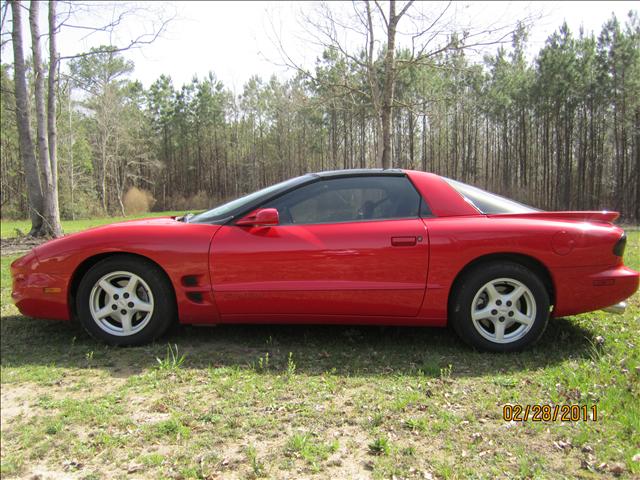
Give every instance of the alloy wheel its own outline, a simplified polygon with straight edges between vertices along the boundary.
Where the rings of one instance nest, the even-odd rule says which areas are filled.
[[[149,322],[154,312],[154,300],[152,292],[149,286],[140,276],[128,271],[114,271],[101,277],[92,288],[89,299],[90,312],[95,323],[104,331],[112,335],[121,336],[131,336],[141,331]]]
[[[512,278],[498,278],[488,282],[481,287],[476,294],[471,304],[471,317],[474,327],[483,337],[492,342],[504,344],[514,342],[525,336],[533,325],[536,318],[536,303],[533,293],[525,284]]]

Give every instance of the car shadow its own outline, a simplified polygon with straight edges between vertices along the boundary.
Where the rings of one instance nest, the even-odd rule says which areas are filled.
[[[328,372],[343,376],[365,376],[390,374],[438,376],[451,365],[451,375],[472,377],[538,369],[560,363],[569,358],[584,358],[592,355],[594,340],[591,332],[570,319],[557,319],[550,321],[547,331],[535,346],[521,353],[497,354],[478,352],[462,343],[451,330],[438,328],[396,327],[273,325],[223,325],[215,327],[176,326],[156,343],[139,347],[120,348],[107,346],[89,337],[76,323],[36,320],[19,316],[8,316],[1,319],[1,343],[0,362],[3,367],[34,366],[51,366],[84,369],[101,369],[116,377],[127,377],[157,366],[158,359],[171,358],[169,347],[185,357],[183,369],[204,369],[216,367],[254,368],[269,355],[269,372],[286,371],[290,357],[298,373],[321,374]]]

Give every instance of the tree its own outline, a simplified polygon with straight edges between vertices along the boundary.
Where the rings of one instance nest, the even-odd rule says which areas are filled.
[[[55,97],[54,78],[49,83],[49,97],[48,106],[51,111],[47,112],[45,108],[45,96],[44,87],[45,81],[43,63],[40,44],[40,33],[38,21],[39,8],[40,2],[31,0],[29,13],[35,78],[35,98],[37,133],[37,146],[40,171],[44,181],[42,192],[42,211],[43,221],[38,235],[58,237],[62,235],[62,229],[59,216],[55,134]],[[50,25],[55,25],[55,2],[49,2]],[[50,34],[51,53],[55,56],[55,28]],[[53,132],[48,131],[53,123]]]
[[[412,5],[413,0],[406,2],[400,13],[396,14],[396,4],[395,0],[390,0],[388,19],[384,14],[378,3],[375,4],[378,8],[386,26],[387,34],[386,50],[384,62],[384,79],[382,91],[382,105],[380,114],[382,127],[382,140],[381,167],[386,169],[391,167],[391,112],[394,101],[394,94],[396,78],[395,56],[396,54],[396,32],[400,21],[402,17]],[[371,13],[370,2],[366,1],[369,27],[371,38],[370,42],[373,42],[373,29],[371,21]]]
[[[98,190],[98,195],[103,211],[108,213],[109,207],[107,181],[111,165],[115,157],[116,149],[122,129],[120,118],[123,107],[126,80],[122,78],[132,72],[134,67],[132,62],[125,60],[114,48],[103,46],[91,49],[92,55],[82,56],[70,62],[70,71],[76,86],[83,90],[88,96],[83,104],[92,114],[89,120],[93,125],[91,142],[96,154],[94,168]]]
[[[236,96],[212,73],[175,87],[165,74],[147,90],[131,79],[133,66],[115,46],[100,47],[73,60],[73,80],[65,75],[55,92],[62,111],[58,117],[61,207],[65,216],[105,213],[122,213],[121,196],[131,186],[152,190],[159,209],[199,209],[304,172],[341,168],[381,166],[383,141],[381,117],[388,35],[382,13],[389,19],[389,4],[369,3],[375,41],[371,51],[368,41],[328,44],[310,71],[301,71],[290,80],[252,78]],[[413,4],[399,22],[393,67],[393,99],[390,112],[390,164],[403,168],[419,168],[471,183],[545,209],[620,209],[624,223],[639,220],[640,168],[640,24],[634,14],[624,24],[612,18],[599,32],[573,35],[562,25],[528,62],[525,25],[517,26],[509,40],[478,62],[463,48],[475,40],[463,32],[448,31],[438,42],[429,38],[407,44],[407,27],[426,28],[433,24],[418,22],[420,4]],[[24,163],[18,153],[19,139],[14,95],[5,94],[16,89],[10,65],[2,65],[2,148],[0,152],[3,215],[28,214]],[[359,3],[349,24],[333,16],[322,27],[359,25],[364,36],[368,30],[367,3]],[[29,70],[26,79],[36,81]]]
[[[51,234],[56,237],[62,235],[62,229],[60,223],[58,187],[57,123],[57,73],[59,62],[57,48],[57,28],[56,24],[57,18],[56,10],[57,4],[57,0],[49,0],[48,16],[49,38],[49,70],[47,86],[47,125],[49,156],[49,160],[51,175],[51,184],[46,193],[46,205],[48,205],[47,212],[50,218],[49,222],[52,228]]]
[[[448,16],[451,1],[438,11],[424,11],[416,7],[413,0],[406,1],[398,13],[395,0],[390,0],[387,13],[379,1],[366,1],[353,3],[353,16],[344,20],[329,4],[323,3],[316,17],[304,16],[304,21],[309,28],[309,34],[315,42],[337,52],[340,56],[356,65],[365,72],[368,83],[362,90],[349,83],[341,81],[331,85],[355,94],[366,96],[377,117],[376,134],[379,138],[378,163],[382,168],[389,168],[391,164],[392,132],[392,110],[397,107],[394,96],[395,86],[399,71],[414,65],[429,65],[439,54],[452,50],[460,50],[502,43],[510,37],[516,25],[504,25],[487,27],[463,28],[462,35],[457,35],[455,21]],[[276,38],[277,45],[286,64],[315,82],[321,81],[307,69],[299,65],[287,52],[280,39]],[[398,62],[396,46],[399,33],[411,43],[410,55]],[[401,31],[400,22],[405,17],[411,17],[413,27]],[[380,51],[375,51],[379,32],[384,39]],[[358,43],[351,40],[354,36],[363,42],[354,50],[348,46]],[[531,19],[524,19],[520,22],[526,23]],[[440,40],[440,44],[433,43]]]
[[[48,1],[48,27],[49,49],[47,90],[45,99],[45,71],[40,42],[39,9],[41,2],[31,0],[29,8],[29,21],[33,58],[37,151],[37,159],[31,140],[29,102],[23,47],[20,0],[10,1],[12,14],[12,37],[14,53],[14,69],[17,124],[20,140],[20,147],[29,193],[32,227],[29,234],[33,236],[51,236],[56,237],[62,234],[59,211],[58,188],[57,118],[56,113],[59,57],[57,49],[57,31],[63,26],[70,28],[80,28],[92,31],[103,31],[113,32],[127,14],[136,9],[127,10],[127,6],[122,3],[113,8],[120,10],[117,19],[101,26],[73,25],[70,21],[76,8],[82,9],[83,5],[67,2],[68,10],[60,22],[56,12],[57,0]],[[153,42],[164,30],[170,19],[163,19],[156,31],[143,33],[123,47],[108,46],[110,53],[123,51]],[[95,51],[88,54],[77,54],[66,59],[101,53]],[[3,7],[2,22],[3,26],[6,11]]]
[[[14,81],[16,108],[16,116],[21,156],[28,190],[29,202],[29,215],[31,219],[32,227],[29,233],[30,236],[37,236],[41,235],[43,224],[43,192],[31,134],[29,101],[26,77],[26,67],[24,59],[22,29],[21,10],[22,6],[19,0],[11,0],[12,16],[12,37],[14,60]]]

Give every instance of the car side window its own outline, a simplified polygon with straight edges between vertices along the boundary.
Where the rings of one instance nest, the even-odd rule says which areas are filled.
[[[408,179],[400,176],[378,176],[374,177],[352,177],[325,179],[300,188],[262,206],[262,208],[278,208],[281,224],[308,224],[329,223],[409,218],[417,218],[424,208],[422,199]]]

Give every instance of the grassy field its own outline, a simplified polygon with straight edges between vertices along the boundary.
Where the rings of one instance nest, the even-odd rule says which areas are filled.
[[[92,340],[77,325],[34,320],[20,316],[10,301],[9,263],[16,257],[2,256],[1,324],[2,477],[45,478],[392,478],[580,478],[637,477],[640,473],[640,296],[636,293],[623,317],[597,312],[553,321],[537,346],[523,353],[502,355],[479,353],[468,349],[447,329],[319,326],[222,326],[214,328],[177,327],[158,344],[134,348],[110,348]],[[533,404],[577,404],[597,407],[597,420],[584,422],[506,422],[501,417],[506,403]],[[631,232],[626,255],[627,264],[640,269],[640,232]],[[14,226],[2,224],[3,237]]]

